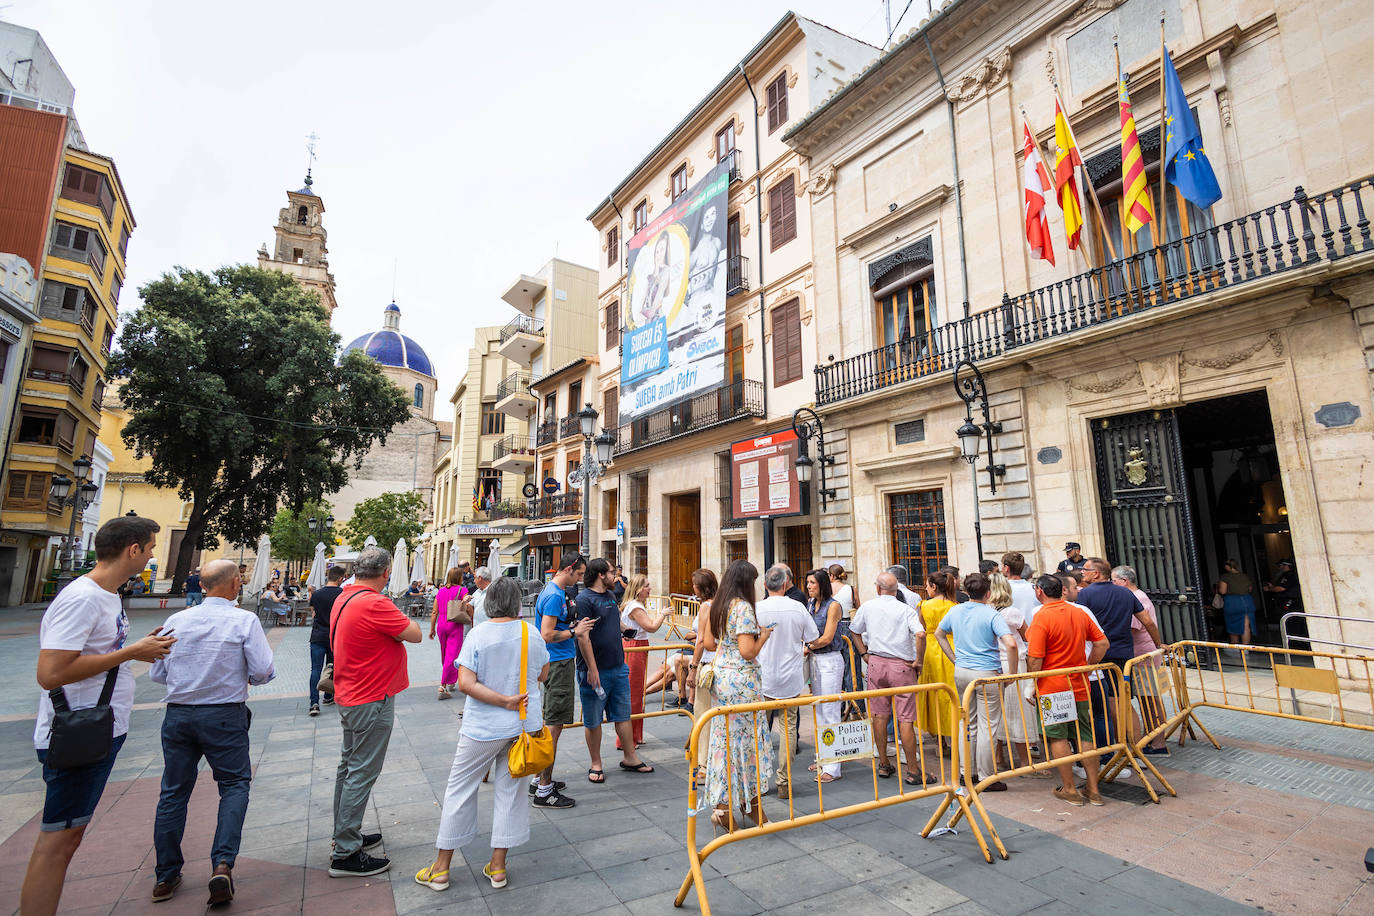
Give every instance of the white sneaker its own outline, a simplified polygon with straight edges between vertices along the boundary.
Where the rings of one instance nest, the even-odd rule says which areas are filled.
[[[1075,776],[1086,779],[1086,772],[1082,766],[1078,764],[1073,764],[1073,772]]]

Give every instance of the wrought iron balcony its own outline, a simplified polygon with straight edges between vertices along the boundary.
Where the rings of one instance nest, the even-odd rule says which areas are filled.
[[[578,515],[582,512],[581,493],[577,491],[541,497],[530,500],[528,519],[552,519],[567,516]]]
[[[723,162],[729,161],[729,181],[732,183],[742,180],[742,175],[740,151],[735,149],[726,154],[720,161]]]
[[[740,255],[728,257],[726,269],[726,296],[732,296],[749,290],[748,259]]]
[[[530,374],[526,372],[515,372],[508,376],[499,383],[496,394],[498,402],[513,395],[529,393],[530,381]]]
[[[1368,176],[1343,187],[1309,197],[1300,185],[1291,199],[1014,297],[1005,293],[1000,306],[861,354],[815,367],[817,404],[831,404],[951,369],[964,356],[981,361],[1005,355],[1017,348],[1130,318],[1135,314],[1288,272],[1374,250],[1367,208],[1374,179]]]
[[[620,455],[646,447],[663,443],[681,436],[699,432],[743,418],[764,416],[762,383],[747,379],[714,388],[621,426],[617,428],[615,454]]]
[[[561,418],[558,422],[558,435],[559,439],[581,436],[580,418],[575,414]]]
[[[544,319],[537,319],[522,315],[512,320],[502,328],[499,339],[500,343],[504,343],[517,334],[522,333],[542,338],[544,334]]]
[[[627,511],[630,523],[629,527],[630,537],[636,538],[647,536],[648,525],[647,524],[647,508],[633,508]]]
[[[536,433],[536,445],[541,447],[558,441],[558,435],[559,421],[555,420],[548,420],[541,423],[538,427]]]
[[[507,435],[495,443],[492,452],[492,461],[493,465],[502,460],[509,457],[518,458],[525,458],[532,463],[533,459],[533,447],[526,436],[516,435]]]
[[[485,512],[487,519],[493,522],[500,520],[521,519],[527,519],[529,506],[528,501],[520,499],[495,501]]]

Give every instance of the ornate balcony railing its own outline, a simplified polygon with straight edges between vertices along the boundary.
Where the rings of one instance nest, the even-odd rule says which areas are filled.
[[[529,506],[528,500],[518,499],[507,499],[492,503],[485,513],[489,521],[522,518],[528,518],[527,513]]]
[[[726,154],[722,157],[721,162],[729,162],[729,179],[731,183],[742,180],[741,159],[739,150],[735,149]]]
[[[575,415],[565,416],[558,421],[558,438],[581,437],[580,418]]]
[[[559,424],[557,420],[549,420],[543,422],[537,427],[536,436],[536,442],[537,446],[542,446],[556,442],[558,439],[558,430]]]
[[[635,538],[647,536],[647,508],[633,508],[627,511],[630,522],[630,536]]]
[[[500,334],[500,344],[505,342],[518,333],[523,333],[542,338],[544,334],[544,319],[537,319],[522,315],[513,319],[504,326]]]
[[[620,426],[616,432],[615,454],[619,455],[744,418],[764,416],[762,383],[747,379],[714,388]]]
[[[529,372],[516,372],[508,376],[500,382],[497,388],[497,400],[499,401],[516,394],[529,392],[531,378]]]
[[[492,454],[492,462],[497,461],[509,455],[527,455],[533,460],[534,449],[527,436],[515,435],[508,435],[497,441],[493,447]]]
[[[550,519],[572,515],[580,515],[582,509],[581,492],[569,492],[561,494],[536,498],[530,501],[529,513],[528,518],[535,519]]]
[[[749,290],[748,259],[740,254],[728,258],[726,268],[726,296],[732,296]]]
[[[830,404],[951,369],[964,356],[981,361],[1006,354],[1017,348],[1125,319],[1140,312],[1291,271],[1373,250],[1374,242],[1366,207],[1374,179],[1370,177],[1309,197],[1300,185],[1291,199],[1014,297],[1005,293],[1000,306],[849,358],[815,366],[817,404]]]

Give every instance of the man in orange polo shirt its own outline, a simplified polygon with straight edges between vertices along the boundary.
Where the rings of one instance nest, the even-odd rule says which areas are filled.
[[[1084,645],[1091,642],[1093,648],[1086,663],[1097,664],[1108,650],[1109,641],[1097,624],[1079,607],[1063,600],[1063,584],[1057,576],[1045,575],[1035,580],[1036,597],[1042,602],[1027,631],[1028,670],[1032,672],[1077,667],[1084,665]],[[1044,726],[1051,758],[1067,757],[1073,752],[1069,738],[1076,738],[1081,752],[1094,747],[1092,716],[1086,674],[1047,676],[1037,679],[1036,686],[1040,698],[1072,690],[1077,719]],[[1072,763],[1067,761],[1057,766],[1062,785],[1052,790],[1055,797],[1071,805],[1083,806],[1085,799],[1075,785]],[[1086,801],[1096,806],[1104,804],[1098,790],[1099,760],[1095,754],[1081,761],[1087,776]]]
[[[373,786],[383,766],[393,726],[395,696],[408,687],[407,652],[402,642],[420,643],[422,639],[420,627],[380,593],[390,579],[391,555],[380,547],[370,547],[363,550],[354,564],[354,584],[346,587],[336,599],[331,616],[330,640],[334,657],[335,700],[339,708],[342,727],[342,746],[334,793],[334,848],[328,873],[332,877],[371,876],[388,870],[388,858],[369,856],[365,850],[381,843],[381,834],[361,834],[362,818]]]

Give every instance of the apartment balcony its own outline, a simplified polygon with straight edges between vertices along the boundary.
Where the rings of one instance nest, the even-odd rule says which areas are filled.
[[[582,494],[577,491],[549,496],[541,497],[529,501],[529,518],[533,520],[549,520],[581,515],[582,509]]]
[[[501,331],[497,351],[504,357],[526,368],[531,365],[534,356],[544,345],[544,320],[521,315],[509,322]]]
[[[492,467],[499,470],[520,474],[528,473],[534,467],[534,446],[525,435],[508,435],[497,441],[492,452]]]
[[[538,425],[536,432],[536,446],[541,447],[555,443],[559,440],[559,420],[547,420]]]
[[[526,372],[517,372],[508,376],[498,385],[496,407],[499,412],[521,420],[528,420],[538,406],[537,398],[530,390],[530,374]]]
[[[559,440],[571,438],[581,438],[580,418],[575,414],[561,418],[558,422],[558,436]]]
[[[515,500],[503,500],[493,503],[485,512],[486,519],[493,524],[500,523],[524,526],[529,520],[529,501],[521,499]]]
[[[726,291],[727,297],[746,292],[750,289],[748,271],[748,259],[740,255],[728,257],[726,268]]]
[[[720,160],[723,162],[729,162],[729,180],[731,184],[742,180],[742,172],[740,151],[737,149],[729,152]]]
[[[616,433],[615,455],[621,455],[643,448],[656,445],[742,419],[764,417],[762,384],[756,380],[747,379],[714,388],[671,406],[663,408],[619,427]]]
[[[1071,344],[1073,335],[1106,325],[1129,331],[1140,314],[1234,288],[1252,286],[1258,291],[1273,288],[1269,278],[1374,250],[1374,239],[1364,215],[1374,203],[1374,178],[1366,177],[1346,186],[1308,197],[1300,186],[1291,199],[1015,297],[1005,293],[999,306],[851,357],[815,367],[817,405],[829,405],[949,371],[964,357],[982,362],[1012,355],[1013,351],[1050,341]]]

